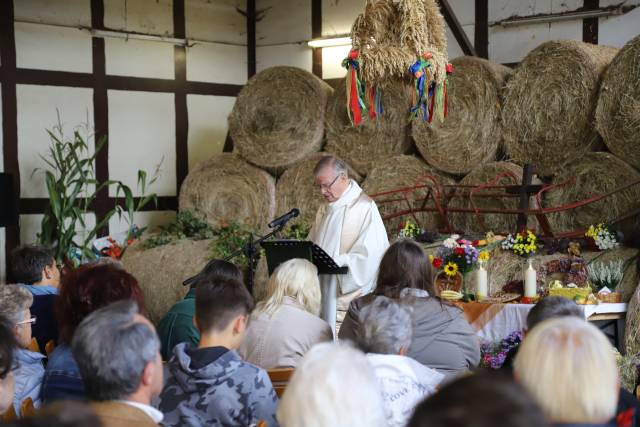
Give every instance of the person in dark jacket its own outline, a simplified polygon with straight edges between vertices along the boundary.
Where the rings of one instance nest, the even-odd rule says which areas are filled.
[[[219,278],[199,281],[196,288],[196,321],[201,337],[197,348],[188,343],[178,344],[174,349],[174,355],[168,365],[168,379],[159,399],[158,407],[164,414],[163,426],[168,427],[203,426],[246,427],[264,420],[269,427],[277,427],[276,410],[278,399],[266,371],[243,360],[236,352],[244,337],[248,318],[254,307],[253,299],[243,284],[236,280]]]
[[[163,360],[167,360],[171,357],[173,348],[178,344],[185,342],[197,346],[200,339],[200,334],[193,321],[195,314],[195,297],[197,280],[189,290],[184,299],[174,304],[164,317],[160,321],[158,325],[158,333],[162,345],[161,352]],[[203,279],[207,280],[211,280],[218,276],[242,281],[242,275],[239,269],[231,263],[223,260],[215,260],[209,264],[203,273]]]
[[[49,250],[43,247],[26,245],[16,248],[11,252],[9,277],[11,282],[23,285],[33,296],[33,302],[30,312],[40,320],[32,326],[32,333],[38,344],[41,353],[46,355],[46,345],[50,342],[56,344],[58,337],[57,323],[54,314],[54,306],[59,292],[60,278],[60,272],[56,264],[55,259]]]
[[[359,314],[362,308],[374,300],[377,295],[383,295],[393,299],[402,300],[412,307],[414,315],[414,333],[412,342],[406,355],[449,377],[455,376],[477,366],[480,360],[480,343],[460,308],[445,302],[436,297],[432,277],[431,265],[421,247],[413,241],[401,240],[390,246],[380,264],[376,289],[373,294],[358,298],[351,303],[339,333],[339,339],[357,341],[357,337],[361,332],[359,321]]]

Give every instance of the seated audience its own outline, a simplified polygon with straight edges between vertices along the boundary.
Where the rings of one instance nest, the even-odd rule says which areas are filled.
[[[45,346],[50,341],[56,342],[58,337],[57,325],[54,314],[54,307],[60,283],[60,273],[53,256],[47,249],[37,246],[22,246],[13,250],[10,257],[10,277],[14,283],[23,284],[33,294],[34,298],[31,311],[39,320],[32,328],[32,332],[38,343],[40,351],[45,355]]]
[[[335,427],[339,426],[360,427],[388,427],[380,389],[373,369],[363,353],[346,344],[322,343],[313,347],[305,356],[296,369],[285,391],[279,406],[277,416],[282,427]]]
[[[317,343],[332,340],[333,336],[331,328],[327,322],[319,318],[321,297],[317,268],[309,261],[302,259],[291,259],[278,266],[270,278],[267,287],[268,296],[266,300],[258,304],[251,317],[245,338],[239,350],[240,355],[246,360],[265,369],[280,367],[295,367],[310,348]]]
[[[15,379],[13,373],[15,351],[18,345],[15,335],[13,326],[10,320],[2,313],[0,316],[0,416],[9,410],[12,405],[14,397],[14,387]]]
[[[387,415],[387,419],[390,427],[405,427],[416,405],[425,397],[433,393],[445,376],[405,355],[411,343],[413,331],[411,310],[405,304],[400,304],[384,296],[378,296],[374,301],[363,308],[360,313],[361,335],[357,337],[358,344],[367,354],[367,358],[373,367],[380,387]]]
[[[85,265],[71,272],[63,278],[60,295],[56,305],[56,311],[59,328],[59,344],[49,356],[49,360],[46,368],[42,391],[42,399],[46,402],[62,399],[81,400],[85,399],[84,385],[70,346],[75,330],[82,320],[94,311],[117,301],[124,300],[133,300],[139,308],[139,312],[143,312],[144,306],[143,295],[137,281],[132,275],[121,269],[112,265]]]
[[[182,300],[176,303],[160,321],[158,325],[158,334],[162,343],[161,353],[164,360],[168,360],[171,357],[173,348],[178,344],[184,342],[197,346],[200,339],[200,334],[194,323],[195,309],[195,295],[197,283],[196,281]],[[229,262],[221,260],[215,260],[204,270],[202,279],[211,280],[217,276],[235,279],[241,282],[242,278],[240,270],[234,265]]]
[[[444,386],[441,390],[418,405],[407,427],[543,427],[547,426],[543,413],[526,391],[509,377],[493,373],[480,373],[466,376],[456,380]]]
[[[462,309],[436,298],[431,266],[421,247],[413,241],[401,240],[390,246],[383,257],[380,266],[377,281],[377,287],[373,295],[362,296],[352,302],[339,334],[340,339],[355,339],[361,326],[358,313],[379,294],[395,299],[407,298],[413,310],[414,322],[413,340],[406,355],[448,376],[454,376],[477,366],[480,360],[480,344],[472,328],[465,318]]]
[[[561,317],[568,316],[584,320],[583,312],[575,302],[566,298],[557,296],[548,296],[540,300],[529,312],[526,320],[527,328],[524,332],[526,337],[526,332],[545,320]],[[633,394],[620,387],[617,414],[616,418],[620,417],[631,421],[627,425],[640,427],[640,405],[637,398]],[[513,361],[517,354],[519,347],[514,347],[507,355],[505,362],[500,370],[512,375],[513,367]]]
[[[163,414],[151,406],[151,401],[158,396],[162,389],[163,381],[163,370],[160,352],[160,343],[153,325],[145,318],[139,314],[139,307],[132,301],[120,301],[95,311],[83,320],[77,328],[71,344],[73,354],[85,383],[86,396],[90,401],[90,407],[101,420],[104,427],[114,427],[129,426],[133,427],[156,426],[163,420]]]
[[[11,323],[15,336],[18,345],[13,355],[16,367],[12,370],[15,383],[13,401],[15,413],[21,415],[21,403],[27,398],[31,398],[36,408],[40,407],[40,395],[44,372],[43,360],[45,357],[41,353],[28,350],[32,340],[31,326],[36,320],[29,311],[34,297],[22,285],[2,285],[0,289],[0,313],[7,317]]]
[[[582,312],[577,304],[573,301],[563,297],[557,296],[548,296],[539,300],[528,313],[526,321],[526,329],[524,332],[525,336],[527,331],[532,329],[538,324],[545,320],[553,318],[568,316],[583,318]],[[514,347],[507,355],[504,363],[500,369],[511,374],[513,367],[513,361],[518,351],[518,347]]]
[[[197,348],[188,343],[178,344],[174,349],[174,356],[169,363],[168,380],[161,394],[158,407],[165,415],[163,425],[167,427],[180,426],[207,426],[245,427],[264,419],[270,427],[278,427],[275,415],[278,400],[266,371],[242,360],[236,352],[243,339],[248,318],[254,306],[253,299],[243,284],[237,280],[219,277],[213,280],[198,281],[196,288],[196,323],[200,333],[200,341]]]
[[[617,367],[611,345],[605,335],[596,327],[588,322],[574,317],[547,319],[529,331],[519,350],[514,363],[514,373],[516,378],[529,392],[540,405],[548,420],[556,425],[600,425],[605,426],[615,416],[618,398],[619,386]]]

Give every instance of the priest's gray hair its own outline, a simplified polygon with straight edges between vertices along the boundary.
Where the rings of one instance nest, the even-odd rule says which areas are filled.
[[[314,169],[314,176],[317,176],[320,172],[326,168],[332,168],[336,176],[343,174],[348,177],[348,170],[347,166],[344,161],[332,155],[328,155],[321,158],[316,165]]]
[[[90,400],[101,401],[124,399],[134,393],[139,387],[145,367],[156,359],[160,347],[160,343],[156,333],[149,325],[136,320],[135,316],[138,312],[138,307],[133,301],[123,300],[97,310],[92,313],[81,322],[74,334],[71,345],[73,355],[77,363],[84,382],[87,395]]]
[[[369,304],[362,308],[358,317],[360,326],[356,340],[361,349],[368,353],[387,354],[398,355],[401,348],[408,349],[412,341],[413,330],[412,313],[410,307],[384,296],[378,296]]]

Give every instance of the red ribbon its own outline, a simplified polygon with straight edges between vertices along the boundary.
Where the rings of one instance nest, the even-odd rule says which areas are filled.
[[[350,99],[351,109],[353,113],[353,119],[355,126],[359,125],[361,121],[361,112],[358,97],[358,91],[356,75],[356,70],[352,68],[350,71],[351,73],[351,94]]]

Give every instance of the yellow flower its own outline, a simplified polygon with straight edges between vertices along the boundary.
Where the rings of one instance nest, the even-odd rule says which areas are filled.
[[[445,265],[444,270],[445,274],[449,276],[454,276],[457,274],[458,270],[458,265],[452,262],[450,262]]]
[[[429,261],[432,262],[433,262],[434,258],[434,256],[430,254],[428,257]]]
[[[482,261],[486,261],[488,260],[490,256],[488,251],[483,251],[479,253],[478,259]]]

